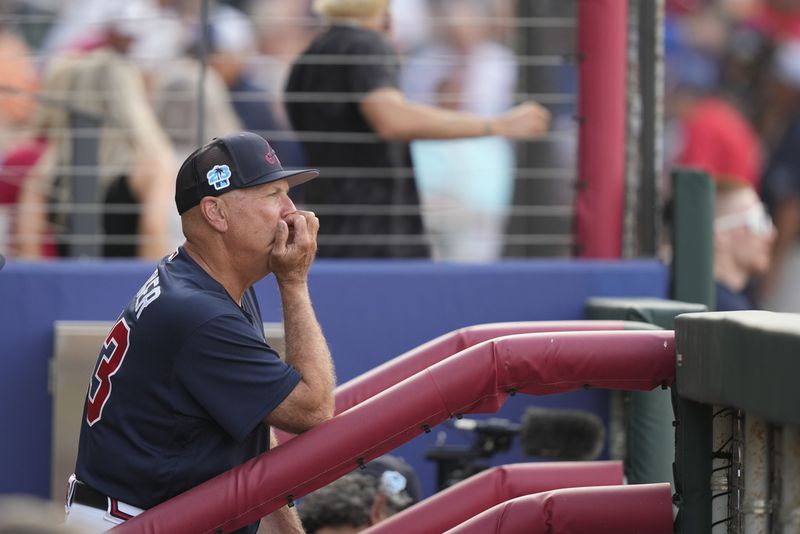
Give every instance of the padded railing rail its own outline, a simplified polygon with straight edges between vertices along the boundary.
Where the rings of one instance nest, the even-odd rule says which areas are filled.
[[[614,332],[566,332],[507,336],[478,344],[432,366],[292,440],[198,486],[117,527],[122,532],[229,532],[252,522],[351,471],[359,465],[391,450],[456,414],[497,411],[509,395],[517,392],[535,395],[561,393],[585,387],[631,390],[646,390],[673,383],[675,367],[674,338],[672,331],[618,331]],[[178,512],[191,509],[191,514]]]
[[[516,534],[545,534],[558,533],[581,534],[673,534],[671,489],[669,483],[622,486],[588,487],[561,489],[517,498],[498,505],[447,531],[447,534],[480,534],[491,533]]]
[[[482,342],[503,336],[520,334],[574,331],[608,331],[654,329],[651,325],[631,321],[611,320],[565,320],[561,321],[541,321],[490,323],[461,328],[438,337],[379,366],[337,387],[335,393],[336,413],[340,413],[356,405],[407,378],[458,352]]]
[[[491,323],[469,326],[449,332],[392,359],[337,387],[335,391],[335,413],[338,414],[372,397],[407,378],[465,349],[482,342],[503,336],[531,333],[578,331],[652,330],[658,328],[644,322],[616,320],[563,320],[561,321],[530,321]],[[294,434],[276,431],[279,443],[283,444],[293,438]]]
[[[445,531],[496,505],[514,498],[562,488],[619,485],[623,484],[623,467],[621,461],[601,462],[557,462],[513,464],[491,468],[456,484],[366,530],[363,534],[383,534],[402,533],[437,534]]]

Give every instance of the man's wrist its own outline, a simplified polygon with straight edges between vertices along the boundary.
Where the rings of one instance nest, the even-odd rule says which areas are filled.
[[[304,291],[308,292],[308,283],[307,278],[276,278],[279,290],[283,293],[285,292]]]

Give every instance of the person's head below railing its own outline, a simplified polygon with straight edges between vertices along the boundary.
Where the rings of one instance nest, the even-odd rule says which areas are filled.
[[[308,534],[346,534],[358,532],[372,526],[419,501],[420,497],[420,483],[412,467],[399,457],[391,455],[385,455],[369,462],[363,469],[348,474],[328,485],[315,491],[303,498],[299,505],[299,512],[303,527]]]

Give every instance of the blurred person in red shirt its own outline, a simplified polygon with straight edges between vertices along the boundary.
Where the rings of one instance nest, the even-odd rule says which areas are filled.
[[[718,89],[719,65],[708,54],[686,47],[680,47],[671,53],[667,60],[667,86],[668,98],[667,113],[675,119],[677,125],[674,165],[695,168],[711,174],[715,180],[734,180],[747,184],[758,190],[762,161],[760,141],[753,127],[743,113],[721,95]]]
[[[762,161],[759,140],[753,128],[744,116],[732,105],[721,97],[688,95],[681,97],[679,112],[682,143],[676,162],[678,165],[700,169],[710,174],[717,180],[725,178],[740,181],[758,188]]]

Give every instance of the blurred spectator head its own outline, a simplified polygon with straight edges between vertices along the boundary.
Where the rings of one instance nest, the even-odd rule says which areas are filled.
[[[250,18],[240,10],[226,5],[219,5],[210,18],[210,42],[212,51],[225,52],[238,55],[252,54],[256,50],[254,30]]]
[[[749,276],[766,273],[770,265],[771,251],[776,234],[772,221],[754,188],[747,184],[732,180],[717,180],[716,185],[714,234],[715,252],[715,271],[724,268]]]
[[[313,6],[315,11],[324,17],[328,19],[367,18],[379,17],[388,12],[389,0],[315,0]]]
[[[387,454],[368,462],[361,472],[382,479],[382,483],[385,483],[387,488],[400,496],[397,501],[404,508],[419,501],[421,492],[420,482],[413,468],[403,459],[397,456]],[[384,476],[389,478],[383,480]]]
[[[392,38],[401,54],[408,54],[416,49],[425,45],[431,39],[435,25],[431,17],[432,13],[431,2],[427,0],[404,0],[391,2],[390,7],[392,26]]]
[[[147,38],[152,30],[154,23],[159,19],[160,13],[156,4],[147,0],[129,0],[121,4],[118,11],[110,15],[107,25],[107,40],[110,47],[122,54],[127,54],[134,44]]]
[[[782,43],[776,48],[773,65],[773,71],[777,80],[786,86],[796,90],[800,90],[800,39],[792,39]]]
[[[214,11],[210,19],[209,36],[209,64],[220,76],[229,87],[234,86],[246,67],[249,59],[256,51],[256,41],[255,34],[251,20],[242,12],[230,6],[220,4]]]
[[[314,34],[314,24],[306,2],[297,2],[293,0],[260,0],[252,3],[250,12],[256,32],[257,48],[260,53],[268,55],[273,62],[280,62],[289,63],[288,59],[298,55],[307,46]]]
[[[305,530],[310,534],[347,534],[361,531],[404,509],[418,501],[420,492],[419,482],[412,468],[404,461],[397,457],[386,455],[372,461],[362,470],[345,475],[336,481],[310,494],[303,499],[299,509],[299,514]]]
[[[0,77],[3,90],[0,94],[0,120],[3,124],[15,127],[27,124],[31,118],[36,108],[36,100],[30,95],[38,90],[39,82],[36,70],[30,58],[31,53],[24,41],[12,33],[5,31],[0,31]]]
[[[444,34],[443,37],[453,46],[460,51],[467,52],[476,45],[491,37],[491,33],[494,28],[492,24],[495,7],[493,0],[438,0],[433,3],[434,13],[444,21],[442,28]]]

